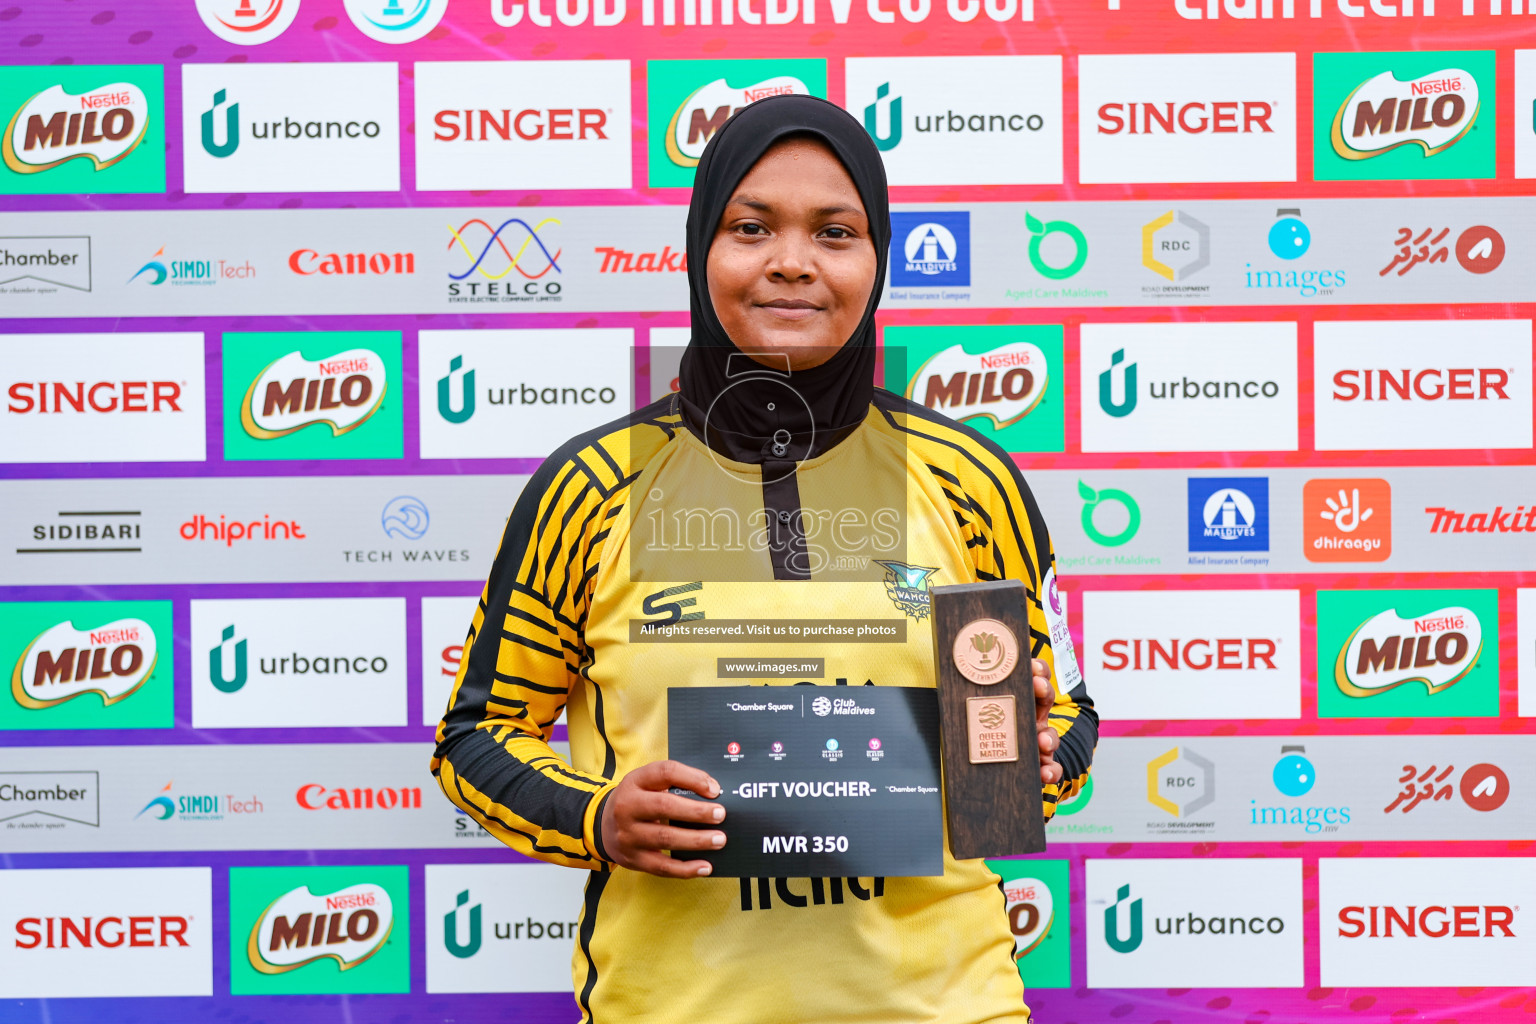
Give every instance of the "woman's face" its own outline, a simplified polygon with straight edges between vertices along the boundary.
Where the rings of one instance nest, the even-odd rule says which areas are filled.
[[[707,257],[708,294],[719,319],[734,345],[755,358],[764,353],[787,353],[791,369],[808,369],[829,360],[849,339],[864,315],[874,284],[877,260],[865,210],[854,182],[828,146],[814,139],[789,139],[770,148],[741,181],[723,213]]]

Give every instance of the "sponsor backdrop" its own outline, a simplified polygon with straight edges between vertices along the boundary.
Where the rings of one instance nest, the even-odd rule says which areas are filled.
[[[425,770],[433,730],[507,512],[538,462],[565,438],[669,392],[686,332],[684,205],[702,146],[734,109],[779,92],[821,95],[850,109],[881,147],[894,189],[894,244],[883,309],[883,385],[971,424],[1017,457],[1051,525],[1080,659],[1105,720],[1092,785],[1054,819],[1048,854],[993,863],[1038,1021],[1517,1021],[1536,1007],[1536,478],[1532,402],[1536,53],[1521,0],[1102,0],[135,0],[95,7],[21,0],[0,19],[0,734],[0,1017],[9,1020],[574,1021],[568,977],[582,875],[513,856],[444,800]]]

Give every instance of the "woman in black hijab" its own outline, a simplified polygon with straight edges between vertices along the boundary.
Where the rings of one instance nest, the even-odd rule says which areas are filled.
[[[699,165],[687,229],[693,335],[681,361],[680,392],[563,445],[531,478],[515,506],[473,624],[431,766],[448,796],[504,843],[530,857],[591,870],[572,964],[583,1020],[768,1022],[1027,1021],[1011,931],[990,869],[945,855],[943,876],[912,878],[715,879],[685,852],[723,847],[729,830],[717,783],[701,768],[667,761],[667,687],[803,681],[717,676],[715,659],[825,656],[825,681],[904,686],[933,685],[929,585],[1017,577],[1028,590],[1042,780],[1048,814],[1086,782],[1097,726],[1059,610],[1049,534],[1011,458],[977,433],[875,386],[875,316],[890,246],[887,190],[879,153],[863,128],[837,106],[801,96],[765,99],[738,111],[711,140]],[[904,642],[807,645],[748,641],[729,646],[634,642],[635,623],[820,618],[908,621]],[[569,727],[569,760],[548,745],[552,726],[563,711]]]

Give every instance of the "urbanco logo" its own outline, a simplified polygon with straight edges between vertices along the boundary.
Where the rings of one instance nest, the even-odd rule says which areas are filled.
[[[212,870],[207,867],[164,868],[13,869],[0,873],[0,927],[7,940],[0,947],[0,996],[8,999],[90,997],[212,996]]]
[[[884,329],[886,387],[922,405],[972,427],[1010,452],[1050,452],[1064,450],[1064,401],[1060,390],[1064,329],[1051,325],[957,325],[953,326],[892,326]]]
[[[1289,53],[1194,54],[1156,54],[1084,55],[1079,60],[1079,180],[1085,184],[1133,182],[1292,181],[1296,178],[1296,120],[1295,54]]]
[[[1190,552],[1269,551],[1269,481],[1267,477],[1222,477],[1212,478],[1190,477],[1187,482],[1188,500],[1188,543]]]
[[[1162,988],[1169,984],[1182,986],[1293,987],[1303,983],[1302,863],[1300,859],[1211,857],[1198,859],[1088,859],[1085,864],[1087,915],[1088,978],[1091,987],[1126,988]]]
[[[1312,562],[1377,562],[1389,559],[1392,549],[1392,503],[1390,482],[1376,478],[1320,478],[1306,481],[1303,490],[1303,543],[1305,557]]]
[[[0,660],[9,675],[9,698],[0,702],[0,729],[167,728],[173,724],[172,707],[173,652],[169,602],[135,601],[10,603],[0,617]]]
[[[378,42],[401,44],[413,42],[426,36],[436,28],[447,10],[449,0],[344,0],[345,9],[354,26],[367,37]]]
[[[827,64],[823,59],[777,59],[767,60],[647,61],[648,181],[652,187],[687,187],[693,184],[694,170],[707,142],[732,114],[753,102],[770,96],[792,94],[826,97]]]
[[[546,864],[435,864],[426,867],[426,985],[428,993],[523,992],[551,990],[554,979],[569,974],[571,951],[583,900],[580,872]]]
[[[1297,718],[1300,714],[1300,596],[1296,590],[1127,591],[1092,591],[1084,595],[1084,642],[1090,656],[1096,689],[1105,691],[1104,706],[1118,719],[1204,720],[1215,719]],[[1158,794],[1180,803],[1173,792],[1187,787],[1159,784]]]
[[[630,63],[626,60],[417,62],[415,66],[415,140],[417,188],[421,190],[630,188],[632,181],[630,94]]]
[[[1453,717],[1494,716],[1498,714],[1498,636],[1497,591],[1487,590],[1389,590],[1385,591],[1323,591],[1318,594],[1318,712],[1320,717]]]
[[[405,600],[398,598],[195,600],[191,605],[193,664],[192,719],[196,728],[236,728],[405,725]]]
[[[1288,451],[1296,449],[1296,324],[1276,322],[1238,324],[1179,322],[1135,324],[1085,324],[1081,330],[1080,381],[1084,397],[1082,443],[1084,452],[1205,451]]]
[[[410,924],[408,877],[405,866],[236,867],[230,869],[231,991],[237,995],[321,993],[399,993],[409,991],[409,946]]]
[[[1383,450],[1529,448],[1532,441],[1532,344],[1530,320],[1436,320],[1432,321],[1319,321],[1314,328],[1314,353],[1316,446],[1318,450]]]
[[[1494,177],[1496,102],[1494,51],[1349,52],[1313,54],[1314,178],[1320,180],[1473,179]]]
[[[394,191],[399,189],[398,65],[383,62],[313,63],[234,63],[182,65],[182,136],[186,192],[193,193],[226,192],[232,193]]]
[[[296,17],[300,6],[300,0],[195,0],[198,13],[206,27],[222,40],[242,45],[257,45],[271,41],[286,31]]]
[[[14,66],[0,69],[0,122],[5,126],[0,148],[0,194],[152,193],[165,192],[164,70],[161,65]]]
[[[845,107],[862,122],[882,153],[891,185],[957,185],[1058,184],[1062,181],[1061,60],[1059,56],[997,56],[847,58]]]

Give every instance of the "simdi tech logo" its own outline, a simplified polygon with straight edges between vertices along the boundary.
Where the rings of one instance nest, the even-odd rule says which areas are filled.
[[[94,602],[21,602],[5,604],[0,619],[0,662],[8,672],[8,696],[0,701],[0,730],[135,728],[170,728],[174,723],[173,703],[174,653],[170,601],[98,601]]]
[[[985,326],[892,326],[884,329],[886,387],[919,404],[972,427],[1007,450],[1025,452],[1058,452],[1064,449],[1064,400],[1062,396],[1063,330],[1060,326],[989,325]]]
[[[161,65],[56,66],[0,68],[0,117],[6,122],[0,149],[4,170],[0,172],[0,194],[160,193],[165,191],[164,72]]]
[[[230,868],[230,986],[234,995],[374,993],[407,993],[410,989],[410,903],[406,866],[237,867]]]
[[[227,333],[223,336],[225,457],[232,461],[302,459],[398,459],[403,457],[403,407],[398,394],[401,378],[401,335],[397,332],[278,332],[274,333]]]
[[[1498,601],[1496,590],[1390,590],[1386,591],[1322,591],[1318,593],[1318,715],[1333,718],[1491,717],[1499,714]]]
[[[826,61],[814,59],[770,60],[651,61],[647,62],[648,184],[652,187],[688,187],[693,184],[694,172],[706,144],[732,114],[754,101],[775,95],[793,94],[827,96]]]
[[[1314,179],[1319,180],[1483,179],[1495,177],[1496,123],[1495,53],[1491,50],[1314,54]]]

